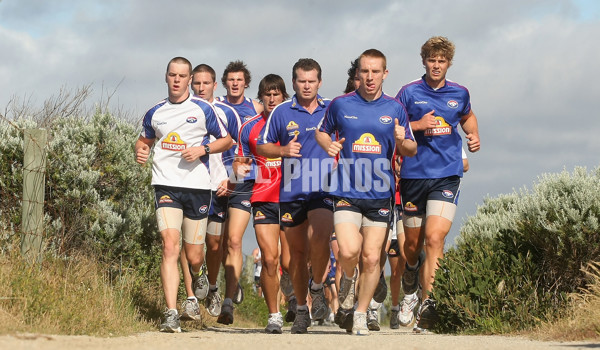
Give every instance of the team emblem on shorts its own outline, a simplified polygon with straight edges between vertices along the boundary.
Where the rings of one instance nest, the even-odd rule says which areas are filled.
[[[349,207],[351,206],[350,203],[349,203],[345,200],[339,200],[335,205],[336,209],[338,207]]]
[[[447,102],[447,106],[451,108],[453,108],[453,109],[458,107],[458,102],[454,100],[451,100]]]
[[[250,201],[246,200],[242,200],[244,201],[241,201],[241,205],[245,206],[246,207],[250,207],[251,205]]]
[[[404,205],[404,209],[405,211],[416,212],[417,210],[417,206],[416,206],[411,202],[407,202],[405,206]]]
[[[162,195],[164,196],[161,196],[159,200],[159,204],[168,203],[173,203],[173,200],[169,197],[171,196],[166,195]]]
[[[217,216],[220,218],[225,218],[225,212],[223,211],[218,213],[217,212]]]
[[[161,143],[161,148],[165,150],[180,151],[182,151],[186,149],[186,145],[184,141],[182,141],[180,137],[177,133],[173,132],[171,132],[165,137]]]
[[[187,118],[186,121],[188,123],[195,123],[197,122],[197,118],[192,116],[191,116]]]
[[[332,199],[327,197],[323,199],[323,201],[326,205],[330,206],[334,206],[332,205],[334,204]]]
[[[289,223],[293,222],[293,220],[291,214],[287,213],[286,213],[281,217],[281,221],[283,222],[287,222]]]
[[[199,208],[199,212],[202,214],[207,213],[208,209],[208,206],[206,205],[204,205]]]
[[[255,212],[254,220],[262,220],[266,218],[266,216],[259,210]]]
[[[360,153],[381,154],[381,146],[380,144],[371,133],[363,133],[352,145],[352,151],[355,152]]]
[[[380,216],[389,216],[389,211],[390,213],[389,209],[385,208],[380,208],[378,212]]]
[[[396,249],[390,248],[388,252],[389,255],[395,255],[397,252],[394,250]]]
[[[444,190],[443,189],[442,194],[445,198],[453,198],[454,196],[453,192],[449,190]]]
[[[379,119],[379,121],[383,124],[390,124],[392,122],[392,118],[391,117],[386,115],[387,116],[381,116]]]

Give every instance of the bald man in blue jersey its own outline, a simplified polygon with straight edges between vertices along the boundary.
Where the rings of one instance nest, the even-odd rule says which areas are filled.
[[[339,157],[338,165],[332,179],[330,193],[335,196],[334,225],[339,247],[339,260],[343,273],[340,290],[340,306],[350,314],[354,303],[355,268],[360,261],[363,267],[360,277],[357,308],[353,314],[352,329],[346,321],[346,329],[357,335],[369,335],[366,312],[379,280],[381,270],[380,259],[392,218],[395,181],[391,162],[396,151],[404,156],[414,156],[417,147],[410,130],[405,109],[397,100],[383,93],[382,84],[387,75],[385,55],[376,49],[370,49],[360,54],[358,68],[359,88],[355,91],[339,97],[332,101],[315,135],[319,144],[332,157]],[[333,142],[330,136],[334,132],[338,139]]]
[[[444,243],[455,215],[460,183],[463,173],[462,148],[462,139],[458,131],[459,124],[466,135],[469,152],[477,152],[480,148],[480,144],[477,119],[471,108],[469,91],[464,87],[446,79],[446,73],[451,65],[455,50],[454,44],[444,37],[437,36],[428,39],[421,49],[421,59],[426,72],[421,78],[402,87],[396,97],[406,107],[414,135],[418,145],[417,157],[404,159],[401,171],[401,183],[405,242],[404,247],[407,263],[402,280],[402,284],[405,294],[410,294],[418,290],[420,277],[419,270],[423,270],[421,285],[423,289],[423,302],[418,310],[415,331],[419,332],[431,328],[438,319],[434,301],[428,298],[438,265],[438,259],[443,258]],[[421,261],[420,254],[425,240],[425,261]]]

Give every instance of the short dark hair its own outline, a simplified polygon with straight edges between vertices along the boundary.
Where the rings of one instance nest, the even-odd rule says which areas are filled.
[[[294,64],[292,72],[292,77],[294,81],[297,77],[296,69],[301,69],[305,71],[317,70],[317,77],[320,82],[321,80],[321,74],[322,72],[321,67],[318,62],[313,59],[309,58],[301,58]]]
[[[360,64],[360,58],[365,57],[370,57],[379,58],[383,59],[383,67],[385,71],[387,64],[386,56],[380,51],[376,49],[368,49],[363,52],[359,57],[359,59],[358,63]],[[360,67],[357,68],[360,70]]]
[[[192,72],[192,76],[196,73],[208,73],[210,74],[213,81],[214,83],[216,80],[216,73],[214,69],[210,66],[206,64],[200,64],[195,67]]]
[[[192,70],[192,66],[191,62],[187,59],[183,57],[178,57],[175,57],[170,60],[166,68],[166,72],[168,73],[171,62],[172,63],[187,64],[189,67],[189,75],[191,75]]]
[[[227,77],[228,73],[237,72],[241,72],[244,74],[244,78],[246,87],[250,86],[251,79],[251,75],[249,70],[244,62],[240,60],[236,60],[229,63],[225,69],[222,76],[222,82],[223,86],[226,86]]]
[[[260,100],[264,94],[271,90],[275,90],[280,92],[285,100],[289,98],[289,96],[286,90],[285,83],[282,77],[276,74],[268,74],[261,80],[259,84],[257,98]]]
[[[349,93],[355,90],[354,82],[357,72],[359,62],[359,58],[356,58],[355,60],[351,62],[351,65],[347,72],[348,77],[347,80],[347,84],[344,90],[345,94]]]

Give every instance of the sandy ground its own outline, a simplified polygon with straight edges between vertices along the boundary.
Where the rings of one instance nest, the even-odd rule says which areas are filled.
[[[85,336],[66,336],[31,334],[24,334],[0,336],[0,350],[36,349],[55,350],[94,349],[105,350],[121,349],[125,350],[174,349],[178,350],[187,349],[233,350],[256,349],[265,350],[336,349],[351,350],[355,349],[366,350],[375,350],[376,348],[444,350],[461,349],[467,350],[496,349],[532,350],[537,349],[589,349],[600,348],[600,343],[580,342],[548,342],[534,341],[519,337],[489,336],[459,336],[428,334],[413,334],[407,327],[396,330],[385,328],[368,336],[352,336],[337,327],[327,326],[316,326],[309,329],[309,334],[301,335],[290,334],[289,327],[285,327],[282,335],[264,334],[262,329],[253,329],[229,327],[223,328],[210,328],[174,334],[151,332],[125,337],[104,338]]]

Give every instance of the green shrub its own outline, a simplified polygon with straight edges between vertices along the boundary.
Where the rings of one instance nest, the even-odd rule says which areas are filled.
[[[600,231],[598,225],[600,214],[600,168],[588,174],[585,168],[576,168],[572,175],[565,171],[558,174],[543,175],[531,191],[524,189],[511,195],[504,195],[494,199],[486,199],[474,217],[469,218],[463,227],[456,246],[447,252],[436,275],[433,297],[437,300],[441,321],[438,325],[438,331],[449,332],[483,332],[496,333],[530,328],[544,321],[558,317],[568,301],[567,295],[585,286],[585,275],[580,269],[600,256]]]

